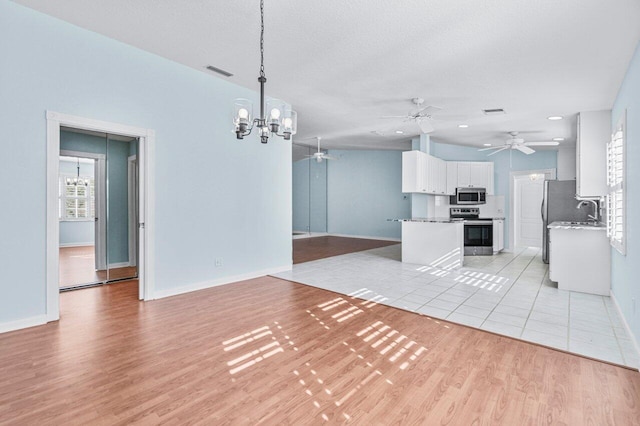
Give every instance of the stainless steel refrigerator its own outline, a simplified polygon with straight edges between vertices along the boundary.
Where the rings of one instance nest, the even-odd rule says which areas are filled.
[[[573,221],[580,222],[588,220],[588,214],[591,213],[591,209],[585,208],[576,208],[580,201],[575,199],[576,193],[576,180],[546,180],[544,183],[543,200],[541,210],[543,225],[543,234],[542,255],[544,264],[549,262],[549,232],[548,225],[556,221]]]

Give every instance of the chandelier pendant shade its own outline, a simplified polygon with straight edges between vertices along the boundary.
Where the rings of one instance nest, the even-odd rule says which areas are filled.
[[[65,181],[67,185],[75,185],[73,186],[81,185],[88,186],[89,184],[89,179],[84,179],[80,177],[80,165],[79,158],[77,158],[77,172],[76,177],[67,177]]]
[[[291,136],[297,133],[297,113],[281,100],[271,98],[265,102],[264,86],[267,80],[264,71],[264,0],[260,1],[261,22],[260,47],[261,60],[258,81],[260,85],[260,115],[254,118],[253,113],[253,105],[250,100],[242,98],[236,99],[234,103],[233,118],[234,132],[236,135],[237,139],[242,139],[251,133],[254,127],[257,127],[261,142],[267,144],[269,136],[274,135],[280,136],[287,140],[291,140]]]

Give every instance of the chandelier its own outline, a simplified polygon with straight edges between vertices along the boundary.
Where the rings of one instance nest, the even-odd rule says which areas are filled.
[[[76,177],[70,178],[72,177],[67,177],[66,180],[66,184],[68,185],[72,185],[76,186],[81,185],[88,186],[89,184],[89,179],[85,179],[80,177],[80,165],[79,158],[77,158],[77,173]]]
[[[260,53],[261,57],[260,68],[260,72],[258,80],[260,84],[260,117],[253,118],[252,112],[253,106],[251,100],[240,98],[235,100],[234,105],[234,112],[233,119],[234,129],[237,139],[241,139],[250,134],[254,127],[257,127],[260,137],[262,143],[267,143],[269,136],[274,134],[282,137],[286,140],[291,140],[291,136],[295,134],[297,130],[297,113],[282,101],[277,99],[270,99],[265,102],[264,90],[264,86],[267,80],[264,71],[264,0],[260,0],[261,25],[260,42]],[[265,116],[265,106],[268,115]]]

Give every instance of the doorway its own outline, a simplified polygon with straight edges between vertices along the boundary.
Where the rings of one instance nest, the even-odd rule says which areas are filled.
[[[104,267],[105,277],[99,279],[106,282],[124,277],[115,273],[117,269],[134,267],[138,277],[138,299],[143,300],[152,300],[154,295],[153,264],[154,187],[152,177],[155,134],[152,130],[47,111],[46,115],[47,125],[47,219],[46,272],[46,299],[47,321],[59,320],[60,233],[61,185],[60,168],[61,130],[73,129],[73,133],[95,133],[116,136],[111,144],[123,153],[124,162],[119,163],[122,170],[117,176],[124,189],[117,192],[121,205],[126,205],[133,198],[133,214],[130,208],[109,209],[109,203],[118,206],[115,199],[109,200],[109,190],[115,183],[108,171],[109,153],[105,151],[104,167],[105,185],[100,184],[100,159],[92,158],[91,154],[100,154],[90,150],[76,150],[73,145],[63,146],[63,154],[76,153],[76,167],[82,158],[94,160],[93,180],[94,188],[94,216],[94,238],[93,267],[97,273]],[[122,222],[117,235],[110,234],[108,230],[110,215]],[[126,241],[126,250],[118,250],[118,241]],[[132,249],[129,244],[133,231],[136,243]],[[127,138],[126,145],[115,143],[118,138]],[[134,227],[129,222],[132,215],[137,215]],[[131,143],[137,140],[137,150],[131,150]],[[105,193],[103,206],[101,200],[100,189]],[[134,180],[137,185],[131,183],[131,173],[135,173]],[[80,212],[87,218],[88,213],[80,208]],[[90,206],[90,202],[74,206]],[[83,172],[76,169],[76,178]],[[132,195],[130,189],[133,184],[135,188]],[[106,219],[101,222],[100,214]],[[78,196],[78,190],[71,192]],[[87,191],[80,190],[81,195]]]
[[[69,127],[61,127],[60,132],[59,204],[60,238],[59,268],[60,278],[60,290],[65,291],[114,282],[120,280],[137,278],[137,232],[131,232],[138,227],[137,198],[137,166],[135,160],[138,148],[138,138],[101,132],[88,131]]]
[[[511,197],[510,208],[510,214],[513,219],[510,227],[511,243],[511,247],[542,247],[542,235],[543,231],[542,226],[541,210],[544,180],[555,179],[555,169],[547,169],[545,170],[535,170],[511,172],[510,193]]]

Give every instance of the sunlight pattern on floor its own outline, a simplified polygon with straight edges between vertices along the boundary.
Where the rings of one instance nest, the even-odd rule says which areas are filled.
[[[382,304],[528,341],[619,364],[637,368],[640,364],[637,354],[611,299],[607,297],[560,290],[548,277],[548,266],[542,262],[539,249],[528,248],[492,256],[468,256],[464,258],[464,266],[453,271],[428,265],[418,265],[401,263],[400,244],[293,265],[293,270],[273,275],[281,278],[336,292],[354,299],[361,299],[360,308],[369,306],[365,303]]]

